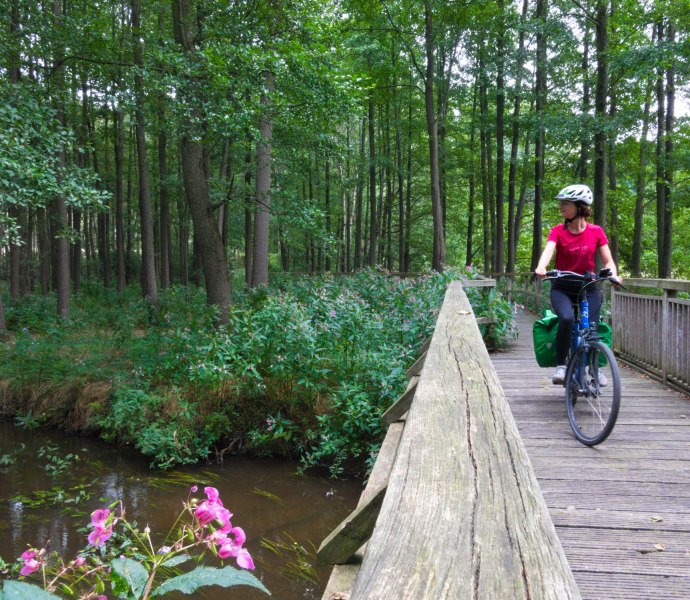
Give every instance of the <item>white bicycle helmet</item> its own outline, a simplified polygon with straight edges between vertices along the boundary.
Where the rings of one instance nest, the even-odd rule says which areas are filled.
[[[593,202],[593,193],[587,185],[574,184],[566,187],[561,190],[556,197],[557,200],[567,200],[573,202],[581,202],[587,205],[591,205]]]

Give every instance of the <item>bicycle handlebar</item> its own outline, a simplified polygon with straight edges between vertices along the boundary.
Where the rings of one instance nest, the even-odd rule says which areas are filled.
[[[576,279],[590,283],[604,281],[609,281],[612,285],[616,285],[625,288],[622,283],[619,282],[617,278],[612,276],[610,269],[602,269],[598,274],[590,273],[581,274],[569,271],[555,270],[547,271],[544,278],[549,280],[566,277],[572,279]]]

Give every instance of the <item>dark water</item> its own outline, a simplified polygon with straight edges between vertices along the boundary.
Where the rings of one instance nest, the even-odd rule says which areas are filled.
[[[86,545],[86,534],[76,530],[87,525],[91,511],[117,499],[122,501],[128,520],[137,522],[139,526],[149,525],[154,542],[172,526],[192,485],[199,485],[199,498],[205,485],[216,486],[225,505],[233,514],[232,525],[242,527],[247,535],[247,547],[257,565],[254,573],[277,599],[320,599],[330,569],[317,569],[318,581],[309,581],[286,573],[295,555],[289,552],[278,555],[262,546],[262,540],[291,545],[293,540],[311,551],[355,506],[362,489],[360,481],[341,481],[311,476],[297,476],[295,462],[227,457],[223,465],[201,465],[173,471],[150,471],[146,461],[126,449],[117,449],[94,439],[65,436],[59,432],[25,431],[0,420],[0,459],[9,454],[15,461],[0,468],[0,556],[7,562],[14,561],[29,545],[56,550],[67,561]],[[215,587],[209,598],[268,598],[264,594],[246,587],[221,590]],[[53,455],[64,461],[68,454],[78,455],[63,472],[51,477],[45,469]],[[33,500],[50,489],[63,496],[44,498],[36,508],[16,496]]]

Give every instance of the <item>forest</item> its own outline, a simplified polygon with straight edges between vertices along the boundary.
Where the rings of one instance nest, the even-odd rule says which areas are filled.
[[[377,417],[400,389],[403,369],[431,330],[447,278],[532,271],[549,230],[559,220],[555,193],[569,183],[588,183],[595,195],[593,220],[604,227],[623,276],[687,279],[690,232],[690,8],[689,0],[477,0],[463,1],[258,0],[0,1],[0,333],[11,342],[3,347],[3,411],[32,424],[49,392],[41,387],[49,380],[93,386],[80,411],[43,417],[136,444],[160,466],[197,460],[221,440],[304,456],[314,464],[326,456],[337,474],[351,455],[367,461],[381,436]],[[511,337],[511,307],[499,294],[475,299],[475,309],[498,317],[497,345]],[[138,437],[149,416],[163,414],[170,422]],[[190,424],[189,439],[172,441],[181,422]]]

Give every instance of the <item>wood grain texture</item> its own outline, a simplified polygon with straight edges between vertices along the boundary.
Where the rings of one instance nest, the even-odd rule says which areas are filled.
[[[459,282],[450,284],[404,428],[381,511],[352,593],[352,599],[383,599],[530,598],[579,599],[579,593],[497,377],[481,339],[473,313]]]
[[[417,375],[410,380],[410,384],[407,389],[394,404],[391,405],[383,414],[381,418],[385,424],[390,424],[402,418],[409,409],[412,403],[416,390],[418,379]]]

